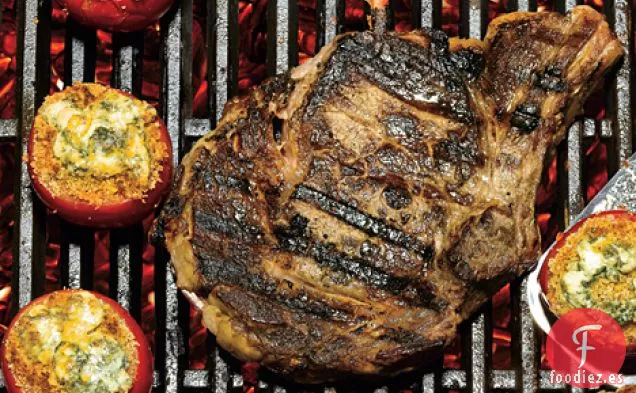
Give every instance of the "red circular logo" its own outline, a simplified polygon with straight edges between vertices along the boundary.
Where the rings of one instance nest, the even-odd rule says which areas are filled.
[[[600,310],[584,308],[570,311],[558,319],[550,331],[546,345],[546,354],[548,362],[553,370],[550,374],[551,383],[563,383],[582,388],[594,388],[604,384],[620,384],[624,378],[618,373],[624,363],[626,352],[626,343],[623,331],[620,326],[611,316]]]

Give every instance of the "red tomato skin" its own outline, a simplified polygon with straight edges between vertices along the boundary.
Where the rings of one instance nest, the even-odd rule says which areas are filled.
[[[139,363],[137,374],[129,393],[150,393],[152,388],[153,376],[153,357],[149,346],[145,336],[141,328],[128,312],[123,309],[117,302],[101,294],[92,291],[72,289],[67,289],[62,291],[87,292],[101,300],[113,309],[124,321],[126,325],[130,330],[138,343],[137,352]],[[32,306],[44,301],[55,292],[51,292],[33,300],[18,312],[9,325],[4,334],[0,348],[0,359],[6,388],[8,393],[23,393],[22,389],[16,385],[16,381],[11,371],[5,356],[6,352],[6,341],[10,331],[22,315]]]
[[[550,250],[543,265],[539,274],[539,283],[544,294],[548,293],[549,268],[549,264],[553,261],[560,248],[562,248],[568,238],[579,230],[584,223],[591,219],[607,216],[614,216],[620,219],[628,219],[636,222],[636,213],[624,210],[610,210],[591,215],[579,221],[566,232],[557,236],[557,240]],[[627,347],[628,356],[636,356],[636,342]]]
[[[173,0],[62,0],[62,6],[69,12],[70,16],[81,24],[91,28],[100,29],[115,32],[128,32],[141,30],[149,26],[160,19],[171,7]]]
[[[86,202],[69,199],[61,196],[54,196],[39,179],[32,166],[32,156],[35,134],[32,127],[29,135],[27,147],[27,166],[33,187],[36,193],[47,207],[62,218],[72,223],[93,228],[116,228],[128,226],[139,222],[150,215],[159,205],[170,190],[173,169],[172,162],[172,146],[170,136],[166,127],[162,120],[157,116],[155,121],[159,122],[161,129],[161,140],[167,147],[168,154],[161,163],[162,169],[159,175],[159,180],[153,189],[147,191],[142,199],[128,199],[118,203],[102,205],[98,207]],[[127,92],[119,91],[125,95],[136,98]]]

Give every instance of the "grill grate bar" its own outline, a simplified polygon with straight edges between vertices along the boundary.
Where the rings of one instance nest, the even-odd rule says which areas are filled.
[[[536,4],[536,0],[517,0],[517,10],[520,11],[536,11],[537,6]]]
[[[209,119],[191,118],[185,120],[184,129],[184,133],[186,137],[199,138],[203,136],[208,132],[209,132],[211,127],[211,123]]]
[[[238,31],[238,11],[239,5],[237,0],[219,0],[214,5],[208,4],[208,23],[207,27],[209,40],[208,53],[208,59],[214,59],[210,63],[214,65],[208,68],[209,74],[209,84],[215,88],[214,93],[209,93],[210,107],[212,122],[207,121],[194,123],[201,132],[201,136],[208,132],[211,125],[216,125],[222,115],[224,107],[228,99],[238,93],[238,60],[239,54]],[[215,387],[217,393],[225,393],[230,379],[230,373],[228,365],[220,355],[221,348],[215,347],[214,355],[210,360],[212,371],[208,374],[214,378],[210,385]],[[186,127],[185,134],[190,136]],[[233,380],[236,375],[235,373],[231,375]],[[208,339],[214,341],[210,334]]]
[[[537,351],[537,337],[536,330],[533,319],[530,313],[529,307],[526,301],[527,285],[527,278],[522,281],[519,297],[515,300],[519,303],[520,317],[520,321],[519,332],[517,336],[517,340],[521,340],[521,349],[520,353],[521,359],[521,369],[519,370],[520,376],[517,380],[521,382],[521,391],[527,393],[538,392],[538,387],[537,374],[539,361]]]
[[[60,280],[66,287],[74,289],[84,288],[89,290],[93,288],[94,254],[94,231],[61,221],[61,233],[62,235],[60,253]]]
[[[545,371],[541,371],[539,375],[539,386],[541,390],[564,390],[566,386],[564,385],[566,384],[551,384],[550,381],[549,376],[549,372]]]
[[[421,385],[422,389],[422,393],[435,393],[435,374],[433,373],[423,374]]]
[[[141,94],[142,64],[141,56],[143,44],[143,33],[134,33],[129,35],[123,34],[114,34],[113,39],[114,54],[113,61],[113,78],[112,82],[115,87],[127,92],[137,95]],[[111,240],[111,274],[116,271],[115,285],[110,288],[111,296],[117,300],[120,305],[128,311],[132,311],[133,294],[132,287],[138,280],[131,280],[131,248],[140,245],[132,243],[131,239],[134,229],[112,230],[110,234]]]
[[[180,110],[181,108],[181,115],[186,119],[192,116],[194,91],[193,90],[193,40],[189,39],[182,40],[180,49],[181,69],[181,74],[182,92]],[[193,34],[193,0],[184,0],[180,2],[182,7],[181,30],[182,37],[191,37]]]
[[[514,371],[508,370],[492,370],[492,381],[491,385],[493,389],[514,389],[516,385],[515,382],[515,375]]]
[[[412,21],[414,28],[432,28],[439,25],[439,20],[440,18],[439,13],[441,9],[441,3],[437,0],[413,0],[412,5],[413,18]]]
[[[7,138],[7,139],[16,137],[18,132],[18,121],[15,119],[0,119],[0,140]]]
[[[465,389],[467,384],[466,379],[466,372],[463,370],[447,370],[442,373],[441,380],[441,384],[443,388],[450,389]]]
[[[93,49],[96,45],[96,32],[79,26],[74,20],[69,19],[66,31],[66,40],[65,45],[71,50],[66,50],[66,58],[70,63],[70,68],[65,64],[64,80],[66,85],[70,85],[77,81],[93,81],[95,74],[95,52]]]
[[[587,138],[591,138],[595,136],[596,134],[597,122],[593,119],[592,119],[587,118],[583,120],[583,137]],[[598,122],[598,127],[602,127],[602,124],[608,120],[610,119],[602,119],[602,120]]]
[[[582,154],[582,138],[585,121],[579,120],[570,126],[567,136],[567,160],[566,164],[567,168],[566,175],[567,181],[567,207],[568,215],[566,224],[568,223],[582,210],[584,202],[583,197],[581,154]],[[577,0],[565,0],[565,11],[567,12],[574,8],[577,4]]]
[[[231,381],[231,385],[233,389],[240,389],[243,387],[243,383],[244,383],[242,374],[238,373],[236,373],[232,375]]]
[[[233,378],[232,371],[226,361],[222,357],[222,353],[223,349],[218,346],[214,337],[210,334],[208,334],[208,339],[211,340],[214,344],[213,356],[208,360],[208,367],[211,366],[210,375],[213,379],[211,382],[211,386],[215,387],[215,393],[228,393],[228,386]]]
[[[122,90],[133,93],[133,79],[135,79],[135,72],[134,57],[139,56],[128,36],[124,34],[116,33],[113,37],[114,56],[113,57],[113,78],[112,82],[113,86]]]
[[[488,3],[481,0],[466,0],[461,3],[460,11],[467,20],[463,25],[463,35],[467,36],[471,38],[481,39],[485,32],[487,26],[488,16],[487,14],[488,10]]]
[[[317,31],[316,54],[326,44],[332,41],[336,36],[338,32],[339,20],[338,18],[340,15],[338,8],[340,3],[344,3],[344,0],[319,0],[317,3]],[[328,386],[324,386],[323,393],[336,393],[336,389]],[[266,390],[261,387],[261,391]]]
[[[487,355],[491,350],[491,346],[488,345],[489,341],[486,336],[491,332],[487,327],[487,315],[490,315],[490,310],[492,306],[490,301],[481,309],[487,312],[481,313],[470,325],[471,329],[470,336],[471,340],[470,355],[470,363],[471,373],[469,378],[472,387],[472,391],[476,393],[486,392],[488,388],[489,372],[488,368],[490,356]]]
[[[421,8],[420,17],[421,15],[420,26],[423,27],[427,27],[432,28],[434,25],[434,1],[423,1],[421,4]]]
[[[565,10],[566,12],[571,10],[572,9],[580,3],[582,3],[577,0],[565,0]]]
[[[208,370],[185,370],[183,378],[183,386],[189,388],[204,388],[209,386],[209,379],[208,381],[209,375]]]
[[[74,244],[69,244],[68,257],[68,276],[66,281],[68,288],[75,289],[81,289],[81,246]]]
[[[316,53],[327,43],[329,43],[336,36],[338,27],[337,16],[338,11],[337,9],[339,0],[318,0],[316,8]]]
[[[268,25],[267,60],[267,68],[269,76],[285,73],[291,67],[297,65],[298,61],[298,46],[297,41],[298,33],[297,2],[292,0],[276,0],[268,3],[267,15]]]
[[[439,28],[441,25],[441,16],[442,2],[438,0],[432,0],[430,5],[426,3],[430,3],[426,1],[423,2],[422,13],[422,26],[424,27]]]
[[[566,173],[567,181],[567,207],[569,216],[566,224],[570,222],[582,210],[584,201],[582,195],[582,167],[581,163],[582,145],[582,134],[584,121],[576,121],[569,129],[567,136],[567,169]]]
[[[132,294],[131,293],[131,250],[132,245],[121,241],[125,232],[118,230],[116,231],[111,231],[111,274],[116,271],[115,285],[110,287],[112,296],[126,310],[131,311]],[[113,262],[117,264],[113,267]],[[113,281],[111,277],[111,283]]]
[[[228,93],[226,100],[237,95],[238,94],[239,62],[239,11],[239,0],[228,0],[228,51],[229,62],[228,77],[228,81],[227,85]],[[225,99],[222,104],[225,105]]]
[[[171,13],[175,16],[168,20],[167,24],[162,24],[163,58],[163,71],[162,90],[163,94],[161,104],[162,113],[163,119],[170,135],[172,147],[173,164],[176,169],[179,162],[181,149],[180,126],[180,106],[181,84],[181,59],[180,55],[181,43],[181,9],[177,8]]]
[[[163,378],[162,383],[165,393],[177,393],[179,388],[179,366],[178,361],[179,345],[181,337],[178,321],[178,290],[169,266],[169,257],[164,251],[160,251],[155,260],[155,282],[158,326],[156,337],[158,352],[156,369],[161,373]],[[181,32],[182,12],[178,2],[162,21],[161,27],[162,41],[162,95],[161,104],[162,116],[168,130],[172,145],[173,162],[175,169],[179,162],[181,147],[180,124],[181,68],[181,51],[182,39]]]
[[[212,72],[208,74],[215,79],[209,81],[210,87],[214,87],[214,94],[210,93],[209,98],[213,101],[210,112],[215,124],[221,117],[225,103],[228,98],[228,77],[229,61],[228,57],[229,53],[229,28],[228,24],[229,8],[229,0],[220,0],[215,2],[214,6],[208,3],[209,11],[215,15],[208,14],[208,24],[207,28],[212,31],[208,31],[208,36],[215,40],[210,42],[210,49],[213,49],[209,55],[213,61],[209,61],[210,66],[208,70]],[[217,19],[210,19],[213,15]],[[206,130],[209,130],[209,125]]]
[[[64,86],[70,86],[76,81],[93,81],[95,73],[95,60],[93,48],[96,44],[96,32],[79,26],[76,22],[70,19],[67,26],[65,39],[66,51],[66,57],[64,73]],[[86,258],[82,258],[83,248],[93,251],[93,231],[88,230],[91,236],[84,236],[86,229],[81,229],[65,222],[61,222],[63,235],[61,255],[61,267],[64,271],[64,282],[68,288],[75,289],[92,287],[92,281],[89,276],[89,280],[82,280],[82,261],[87,266],[94,264],[92,252]],[[81,233],[75,240],[70,237],[77,233]],[[92,269],[87,269],[87,272],[92,272]],[[91,282],[89,285],[86,281]]]
[[[227,363],[221,356],[222,349],[215,344],[216,348],[214,349],[212,358],[213,362],[213,372],[212,374],[214,379],[212,385],[214,388],[214,393],[227,393],[230,377]]]
[[[166,290],[165,301],[165,330],[163,334],[165,340],[164,357],[164,363],[161,365],[164,379],[163,384],[165,393],[177,393],[179,388],[179,365],[178,361],[179,345],[181,338],[178,322],[178,294],[176,285],[173,274],[169,270],[166,264],[165,279]]]
[[[278,75],[287,72],[289,68],[295,66],[298,62],[298,45],[297,41],[298,33],[297,2],[293,0],[277,0],[275,1],[269,1],[267,7],[267,71],[269,76]],[[274,393],[285,393],[286,389],[279,385],[275,385],[271,388]],[[333,13],[333,10],[325,10],[325,14],[329,13]],[[322,28],[319,23],[318,29]],[[333,0],[336,5],[337,1]],[[342,2],[345,0],[337,0]],[[327,22],[325,22],[325,30]]]
[[[338,0],[325,0],[325,18],[324,33],[325,43],[332,41],[335,37],[337,33],[337,27],[338,23],[337,18],[337,4]],[[339,1],[345,1],[341,0]]]
[[[614,0],[614,29],[619,39],[625,50],[629,55],[625,56],[616,77],[616,119],[617,159],[619,164],[629,159],[632,153],[633,124],[632,113],[632,104],[630,95],[632,78],[631,72],[631,68],[633,60],[634,46],[631,21],[632,9],[631,0]]]
[[[26,164],[22,160],[22,155],[26,150],[29,129],[33,121],[36,104],[36,87],[32,81],[36,81],[36,64],[38,44],[37,39],[38,29],[43,24],[36,24],[35,21],[38,17],[38,0],[27,0],[17,3],[18,13],[18,58],[18,63],[19,74],[23,77],[17,81],[20,85],[18,89],[18,101],[19,127],[20,133],[16,151],[16,163],[19,163],[20,172],[16,180],[15,195],[16,203],[15,246],[12,276],[14,280],[12,287],[14,288],[13,295],[17,297],[18,308],[24,306],[32,299],[32,268],[35,255],[34,244],[34,203]]]
[[[267,18],[268,20],[268,40],[267,45],[268,57],[267,62],[268,72],[269,76],[283,73],[288,70],[289,60],[288,52],[289,48],[288,40],[289,34],[289,27],[288,23],[289,11],[289,6],[290,0],[277,0],[268,2]]]
[[[70,35],[70,41],[71,49],[69,53],[71,56],[71,77],[68,79],[64,78],[66,83],[71,84],[75,81],[83,81],[85,78],[84,68],[85,60],[85,46],[83,41],[71,33],[71,29],[66,33]]]
[[[600,134],[602,138],[611,138],[613,134],[613,127],[614,129],[613,123],[611,119],[602,119],[600,123]]]

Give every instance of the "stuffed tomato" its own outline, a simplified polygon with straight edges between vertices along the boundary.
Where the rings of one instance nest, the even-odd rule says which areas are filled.
[[[0,351],[4,378],[8,393],[149,393],[152,383],[152,356],[146,339],[140,327],[128,313],[114,301],[97,293],[81,290],[63,290],[50,293],[33,301],[19,312],[6,330]]]
[[[148,216],[158,205],[169,189],[172,175],[171,142],[166,128],[154,108],[147,103],[121,91],[97,84],[84,83],[75,85],[48,97],[38,111],[28,142],[28,167],[34,189],[43,202],[54,212],[70,222],[93,227],[119,227],[133,224]]]
[[[549,253],[541,270],[540,283],[549,304],[549,308],[557,317],[577,308],[592,308],[604,311],[617,321],[624,331],[628,352],[636,351],[636,214],[626,211],[618,210],[595,214],[581,221],[560,237]]]

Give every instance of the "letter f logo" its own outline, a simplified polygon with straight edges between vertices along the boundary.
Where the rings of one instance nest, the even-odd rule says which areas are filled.
[[[603,327],[600,325],[585,325],[575,330],[572,336],[572,341],[576,344],[581,346],[575,349],[582,352],[581,358],[581,362],[578,368],[580,369],[586,362],[586,355],[588,350],[594,350],[597,348],[587,345],[588,332],[586,331],[593,330],[599,330]],[[577,334],[582,331],[582,342],[579,342],[577,338]]]

